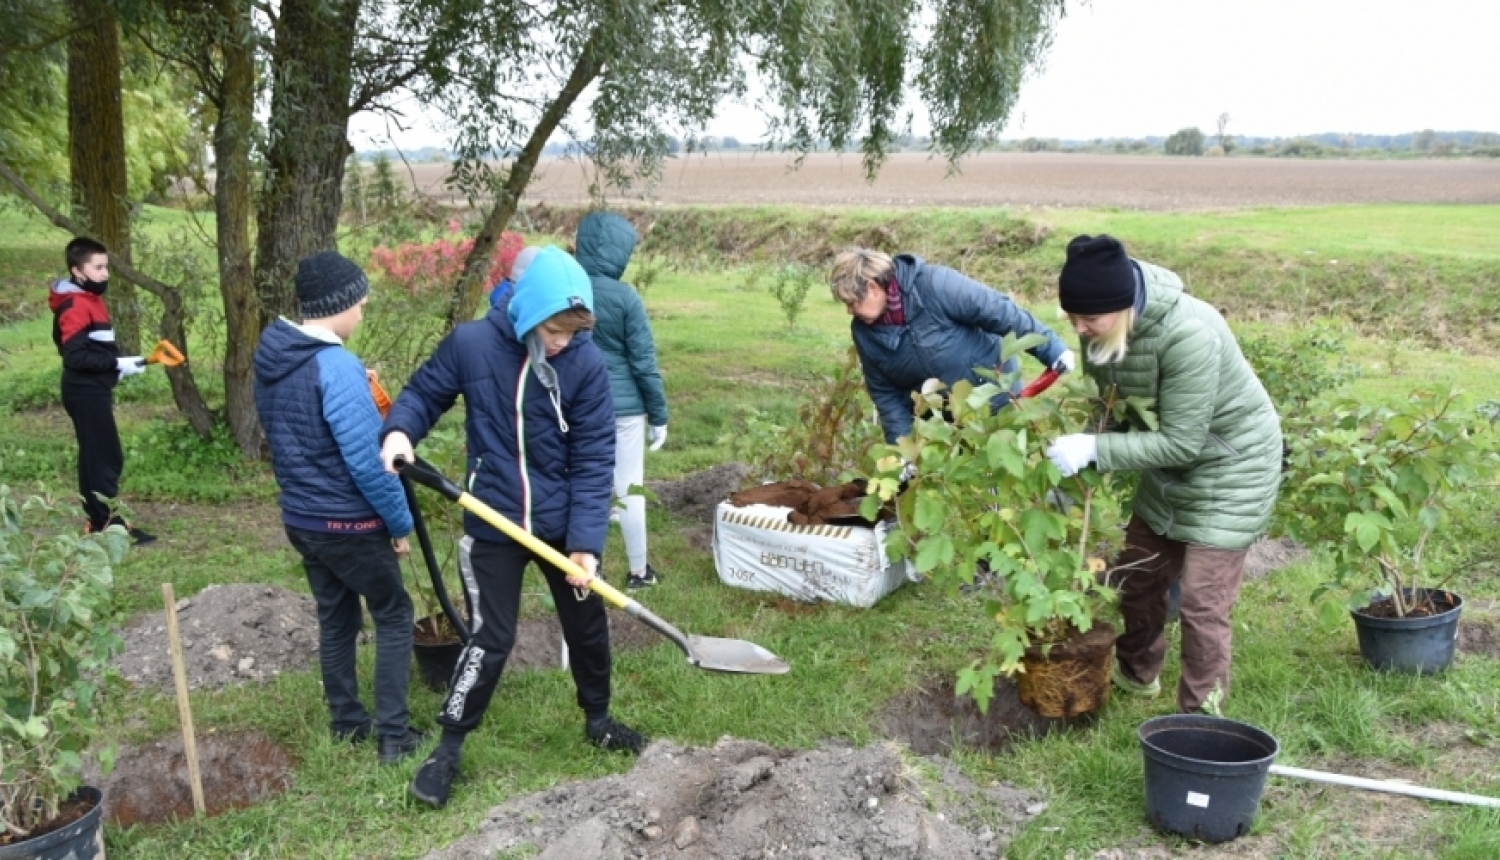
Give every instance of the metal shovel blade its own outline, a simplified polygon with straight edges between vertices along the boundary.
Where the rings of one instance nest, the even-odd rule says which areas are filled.
[[[766,649],[748,641],[686,635],[639,603],[598,577],[592,577],[587,587],[610,604],[639,619],[675,644],[686,656],[689,664],[703,669],[730,673],[778,675],[788,673],[791,666]],[[428,464],[419,460],[413,463],[397,460],[397,466],[403,475],[436,491],[482,519],[567,574],[583,577],[588,575],[572,561],[473,496],[467,493]]]
[[[789,672],[791,666],[766,649],[748,641],[704,636],[688,635],[688,658],[690,662],[704,669],[722,672],[777,675]]]

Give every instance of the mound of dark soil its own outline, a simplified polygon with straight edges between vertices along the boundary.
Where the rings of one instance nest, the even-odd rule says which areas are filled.
[[[190,819],[194,813],[187,763],[181,738],[175,738],[121,749],[109,777],[90,776],[88,781],[103,790],[105,818],[123,828],[140,823],[155,823]],[[206,812],[210,816],[260,803],[288,789],[294,760],[286,750],[259,731],[236,734],[200,734],[195,738]]]
[[[1017,826],[1046,807],[1030,796],[1007,786],[977,787],[946,760],[931,760],[914,767],[889,743],[859,749],[830,745],[811,751],[780,750],[755,742],[725,738],[709,749],[686,748],[664,741],[651,745],[630,772],[591,781],[566,784],[492,808],[478,832],[428,856],[430,860],[485,860],[529,846],[541,850],[537,860],[625,860],[629,858],[671,858],[675,860],[729,860],[781,856],[825,860],[989,860],[1002,854]]]
[[[716,506],[738,490],[750,473],[750,467],[741,463],[729,463],[692,474],[675,481],[649,481],[645,484],[665,509],[675,515],[705,523],[712,523]]]
[[[948,755],[955,746],[996,751],[1006,747],[1013,739],[1045,735],[1055,730],[1089,722],[1088,716],[1068,720],[1044,718],[1021,703],[1014,683],[1004,678],[996,678],[995,695],[984,714],[980,712],[971,697],[954,695],[952,678],[929,680],[917,689],[888,701],[882,711],[879,724],[884,736],[905,742],[915,752],[922,755]]]
[[[518,622],[515,644],[506,664],[506,671],[522,671],[532,669],[561,669],[562,628],[554,613],[543,617],[524,619]],[[623,612],[609,611],[611,652],[615,654],[642,650],[668,641],[643,622]]]
[[[211,585],[194,596],[177,601],[177,616],[189,688],[217,688],[232,684],[256,681],[308,667],[316,661],[318,650],[317,614],[313,598],[270,585]],[[116,668],[128,682],[171,691],[173,680],[164,612],[154,612],[135,619],[123,632],[124,650],[114,663]]]
[[[1308,555],[1307,550],[1291,538],[1263,538],[1252,544],[1244,565],[1243,580],[1250,581],[1266,576],[1300,561]]]
[[[752,505],[764,505],[780,507],[797,508],[821,489],[816,483],[798,479],[764,484],[734,493],[728,497],[729,503],[736,507],[746,507]]]
[[[1465,605],[1459,628],[1458,649],[1465,654],[1478,654],[1500,660],[1500,608],[1495,601],[1468,601]]]

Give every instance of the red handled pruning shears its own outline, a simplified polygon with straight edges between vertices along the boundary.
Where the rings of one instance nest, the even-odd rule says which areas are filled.
[[[1043,392],[1053,385],[1062,374],[1056,369],[1048,369],[1023,388],[1017,398],[1026,398],[1035,396]]]

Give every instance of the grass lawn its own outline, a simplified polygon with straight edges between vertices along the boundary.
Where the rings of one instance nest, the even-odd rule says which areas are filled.
[[[753,639],[789,661],[794,671],[780,678],[719,675],[691,669],[669,643],[616,658],[615,713],[653,736],[704,746],[727,734],[780,746],[809,747],[828,737],[870,743],[885,701],[939,677],[948,679],[983,646],[987,622],[971,599],[909,584],[872,609],[804,608],[720,585],[711,558],[691,542],[703,527],[651,512],[651,555],[665,582],[642,598],[658,614],[690,632]],[[444,812],[417,809],[405,796],[416,762],[379,768],[372,751],[332,743],[315,670],[252,686],[193,693],[198,733],[258,729],[286,746],[297,760],[290,791],[264,804],[200,821],[105,832],[111,858],[414,858],[474,830],[492,805],[564,781],[628,770],[631,760],[586,747],[569,676],[548,670],[506,675],[482,727],[465,748],[465,780]],[[1280,763],[1500,796],[1500,659],[1466,653],[1442,676],[1419,679],[1374,674],[1360,666],[1352,624],[1320,625],[1307,597],[1326,573],[1316,558],[1247,584],[1235,611],[1235,686],[1225,714],[1260,726],[1280,739]],[[1500,811],[1443,805],[1272,778],[1253,834],[1223,847],[1205,847],[1157,834],[1146,825],[1136,725],[1173,708],[1170,694],[1150,703],[1114,698],[1091,727],[1017,744],[998,754],[964,751],[956,759],[981,784],[998,781],[1045,790],[1048,808],[1021,831],[1006,856],[1021,858],[1229,857],[1344,858],[1491,858],[1500,856]],[[117,409],[128,454],[123,495],[161,542],[132,553],[117,571],[121,616],[159,610],[160,582],[171,580],[180,598],[213,583],[256,582],[307,591],[295,554],[281,538],[272,482],[264,465],[242,462],[225,439],[201,444],[176,421],[164,378],[152,371],[120,385]],[[647,459],[648,478],[673,478],[725,461],[738,405],[791,417],[793,383],[834,364],[848,346],[847,315],[815,284],[796,329],[789,332],[777,303],[748,267],[668,270],[646,292],[673,413],[669,444]],[[1499,258],[1497,211],[1465,210],[1456,228],[1442,206],[1188,214],[1055,212],[1057,229],[1129,232],[1186,254],[1200,243],[1253,246],[1255,252],[1299,256],[1311,245],[1320,254],[1414,252],[1449,266]],[[0,210],[0,296],[14,311],[0,338],[0,475],[12,486],[70,491],[74,450],[67,418],[58,403],[50,316],[22,306],[59,266],[61,235]],[[1350,390],[1364,399],[1391,401],[1426,383],[1453,383],[1479,396],[1494,396],[1500,358],[1481,350],[1433,350],[1421,339],[1359,336],[1348,345],[1363,374]],[[1461,510],[1432,558],[1456,571],[1450,586],[1467,597],[1466,621],[1500,632],[1499,504],[1492,489]],[[177,733],[172,697],[135,689],[117,694],[109,726],[113,740],[137,744]],[[429,728],[440,698],[413,684],[411,709],[418,728]],[[623,551],[615,531],[606,558],[611,578],[623,578]],[[164,237],[183,225],[168,214],[147,231]],[[1251,333],[1274,333],[1284,322],[1243,323]],[[374,649],[365,648],[360,669],[368,684]],[[1173,652],[1163,677],[1170,690],[1178,674]],[[1032,309],[1051,324],[1056,312],[1039,302]],[[211,392],[213,368],[199,368]]]

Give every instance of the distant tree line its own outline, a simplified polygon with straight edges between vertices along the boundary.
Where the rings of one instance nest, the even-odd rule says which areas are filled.
[[[1353,133],[1324,133],[1286,138],[1231,135],[1226,132],[1227,115],[1222,115],[1217,134],[1210,135],[1195,127],[1183,128],[1165,137],[1123,138],[1098,138],[1084,141],[1034,137],[999,142],[990,149],[999,151],[1032,152],[1143,154],[1220,157],[1228,155],[1297,158],[1344,158],[1474,157],[1500,158],[1500,133],[1472,131],[1439,132],[1431,129],[1395,135],[1380,135]]]

